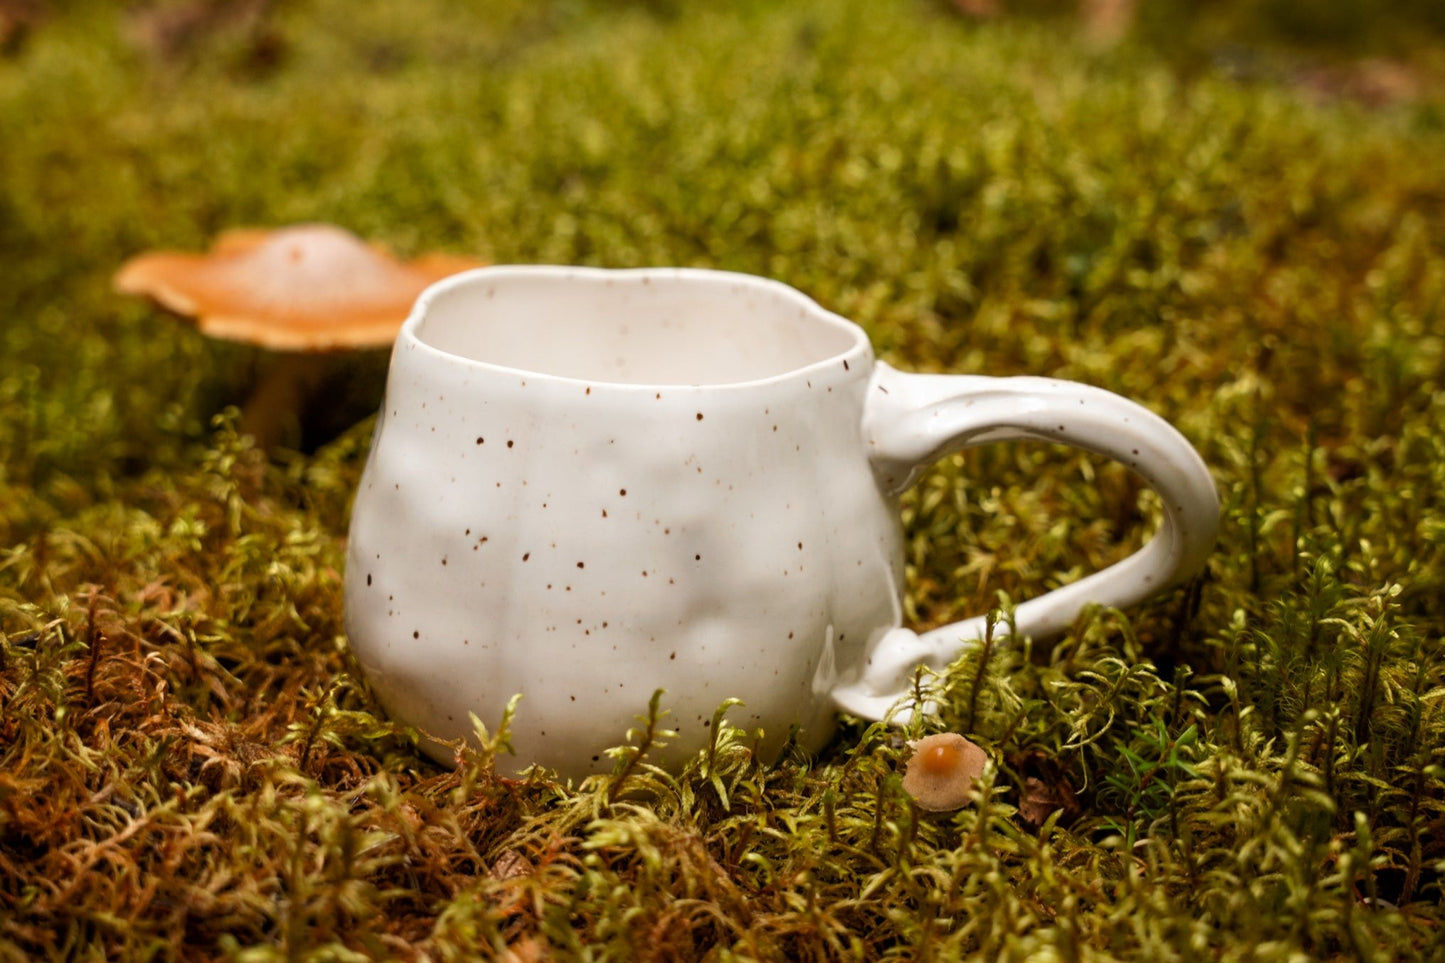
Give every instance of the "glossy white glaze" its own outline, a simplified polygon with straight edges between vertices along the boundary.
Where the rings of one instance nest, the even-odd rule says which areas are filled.
[[[804,745],[815,749],[828,740],[837,708],[879,719],[902,694],[913,665],[945,665],[981,628],[974,621],[919,636],[901,627],[902,549],[895,498],[921,467],[945,451],[1000,438],[1031,437],[1079,445],[1124,460],[1165,496],[1166,524],[1149,546],[1121,564],[1020,607],[1019,631],[1041,634],[1060,629],[1088,602],[1127,606],[1197,572],[1213,542],[1219,507],[1208,472],[1184,438],[1147,410],[1096,388],[1046,380],[906,375],[876,363],[862,330],[782,284],[742,275],[685,269],[614,270],[498,266],[443,281],[423,295],[398,337],[372,452],[353,509],[346,587],[347,629],[355,657],[390,713],[440,740],[470,735],[469,713],[494,726],[511,695],[522,693],[507,770],[540,763],[573,777],[609,767],[603,749],[616,743],[658,687],[679,737],[660,759],[672,764],[706,746],[711,715],[724,698],[741,698],[729,721],[765,730],[775,746],[799,723]]]

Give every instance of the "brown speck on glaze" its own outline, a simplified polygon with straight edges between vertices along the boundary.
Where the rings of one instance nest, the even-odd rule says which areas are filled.
[[[366,585],[371,586],[373,581],[372,574],[368,573],[366,580]]]
[[[509,449],[514,447],[514,441],[512,440],[508,440],[507,443],[507,448],[510,448]]]
[[[591,391],[591,389],[589,385],[585,390],[585,395],[590,395]]]
[[[480,446],[480,445],[484,444],[484,439],[482,436],[478,436],[475,440],[475,444]]]
[[[601,517],[605,518],[609,517],[606,509],[602,509],[601,512]]]
[[[701,422],[704,418],[703,413],[699,412],[696,415],[696,420]]]
[[[530,556],[530,552],[523,554],[522,559],[525,562],[529,560]]]
[[[619,490],[619,496],[625,497],[627,493],[627,489],[623,488]]]
[[[579,569],[584,569],[585,565],[583,561],[578,561],[575,566]]]
[[[413,638],[415,639],[419,639],[419,630],[414,630],[413,634]]]
[[[843,359],[842,364],[845,371],[850,370],[850,366],[847,359]]]

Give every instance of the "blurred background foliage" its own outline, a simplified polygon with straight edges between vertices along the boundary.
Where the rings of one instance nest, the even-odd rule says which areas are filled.
[[[1189,282],[1237,252],[1225,279],[1240,294],[1244,273],[1268,271],[1272,243],[1320,251],[1311,234],[1337,215],[1321,245],[1376,245],[1396,210],[1426,217],[1439,201],[1424,162],[1440,125],[1434,4],[1166,3],[1143,5],[1123,42],[1103,48],[1082,43],[1079,13],[1060,3],[999,4],[993,17],[968,17],[944,0],[865,10],[837,4],[779,14],[750,3],[686,15],[671,2],[391,6],[271,0],[48,4],[10,0],[11,37],[0,65],[0,247],[6,255],[3,314],[8,367],[0,392],[26,411],[0,431],[6,466],[33,474],[129,471],[203,437],[210,414],[243,395],[264,355],[202,340],[108,291],[108,276],[125,256],[149,247],[201,248],[225,226],[330,220],[408,253],[438,247],[506,261],[708,265],[779,276],[872,327],[882,350],[906,353],[907,325],[939,335],[914,362],[957,367],[960,347],[1024,309],[1053,312],[1039,333],[1136,329],[1159,317],[1199,313],[1219,293]],[[1414,56],[1394,61],[1382,94],[1348,56],[1392,50],[1409,40]],[[1374,154],[1392,182],[1367,203],[1358,195]],[[1048,337],[1016,362],[1030,371],[1070,345]],[[1340,116],[1369,108],[1389,115],[1363,131]],[[1008,367],[1010,351],[990,345],[988,367]],[[1327,51],[1305,63],[1286,50]]]

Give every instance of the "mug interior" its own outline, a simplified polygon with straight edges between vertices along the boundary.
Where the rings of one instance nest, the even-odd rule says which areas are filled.
[[[691,269],[604,270],[537,266],[484,268],[442,281],[423,294],[405,326],[418,341],[440,351],[472,361],[539,374],[592,382],[658,385],[722,385],[756,381],[819,365],[866,347],[862,331],[784,284],[744,275]]]

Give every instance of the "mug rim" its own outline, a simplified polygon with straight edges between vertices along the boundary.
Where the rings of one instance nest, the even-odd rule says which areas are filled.
[[[816,300],[782,281],[742,272],[689,267],[603,268],[599,267],[537,264],[501,264],[469,269],[435,282],[421,292],[398,333],[396,347],[405,341],[410,349],[421,350],[452,363],[485,372],[621,391],[654,391],[658,389],[701,391],[748,389],[778,384],[811,376],[840,365],[850,372],[850,361],[857,360],[859,377],[871,367],[872,344],[861,326],[823,307]],[[852,344],[815,361],[775,374],[746,380],[705,383],[667,383],[587,379],[492,362],[444,350],[424,340],[417,332],[436,300],[458,289],[494,280],[513,278],[550,278],[560,281],[583,279],[641,281],[660,278],[718,284],[741,284],[779,297],[806,311],[814,320],[847,335]]]

